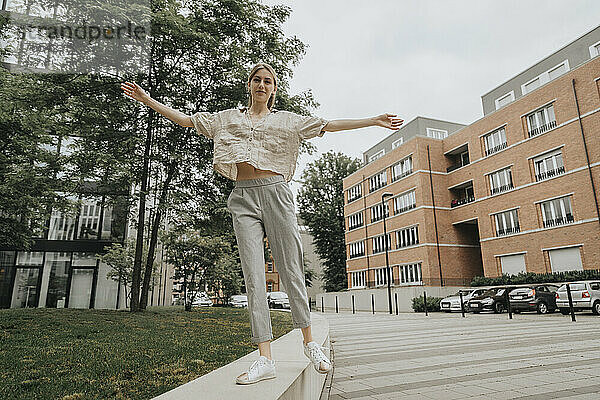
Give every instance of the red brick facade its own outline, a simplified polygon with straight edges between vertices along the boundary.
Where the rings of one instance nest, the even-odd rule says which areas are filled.
[[[388,264],[393,267],[394,284],[440,285],[440,263],[443,285],[467,285],[474,276],[483,275],[491,277],[502,275],[501,255],[524,254],[526,272],[552,272],[549,250],[571,246],[579,249],[583,269],[600,269],[600,226],[590,178],[590,170],[600,199],[600,56],[588,62],[441,140],[420,136],[415,137],[344,179],[348,287],[374,286],[378,283],[375,269],[385,267],[385,252],[373,253],[373,237],[383,233],[383,221],[371,222],[371,206],[382,201],[382,192],[392,193],[393,197],[387,199],[390,211],[386,221],[387,232],[392,232]],[[549,177],[537,178],[534,162],[537,156],[552,150],[560,151],[565,170]],[[549,105],[554,109],[555,123],[550,120],[541,133],[532,136],[527,122],[528,114]],[[557,197],[569,197],[558,202],[570,203],[572,213],[566,218],[543,219],[542,203]],[[512,185],[499,193],[491,194],[490,172],[510,167]],[[506,147],[486,156],[485,135],[504,126]],[[418,225],[418,243],[397,249],[397,229]],[[398,214],[394,212],[394,197],[415,189],[415,207]],[[391,168],[398,160],[412,156],[412,172],[393,182]],[[453,187],[470,185],[471,181],[474,201],[451,207],[452,202],[462,197]],[[383,170],[387,170],[387,184],[369,194],[369,178]],[[453,150],[467,146],[470,163],[452,170],[456,160]],[[496,225],[497,217],[502,221],[510,219],[508,214],[496,216],[502,210],[516,210],[518,222],[511,219],[510,228],[503,229]],[[572,84],[574,79],[591,168],[588,166]],[[350,257],[352,244],[365,239],[366,256]],[[350,231],[348,216],[363,211],[363,225]],[[358,184],[362,185],[361,197],[348,203],[348,189]],[[400,266],[420,264],[420,278],[398,275],[402,269],[404,274],[414,273],[413,267]],[[366,279],[351,274],[357,271],[365,271]],[[431,163],[431,175],[428,163],[428,146]],[[435,203],[435,222],[432,194],[432,185]]]

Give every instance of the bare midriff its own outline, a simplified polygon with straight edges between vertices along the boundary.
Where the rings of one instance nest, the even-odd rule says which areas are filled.
[[[268,177],[272,176],[281,175],[281,174],[268,170],[257,169],[252,165],[243,161],[242,163],[236,163],[237,169],[237,175],[236,180],[238,181],[243,180],[256,179]]]

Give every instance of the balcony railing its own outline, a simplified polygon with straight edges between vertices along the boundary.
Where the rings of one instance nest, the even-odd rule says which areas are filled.
[[[460,199],[456,199],[452,200],[451,204],[451,208],[452,208],[469,203],[474,201],[475,200],[474,196],[469,196],[471,197],[465,197]]]
[[[552,219],[546,220],[543,222],[544,228],[555,226],[557,226],[567,224],[574,222],[574,218],[572,214],[567,214],[563,217],[560,217]]]
[[[396,176],[392,176],[392,181],[396,181],[411,174],[413,172],[411,167],[411,169],[401,173]]]
[[[487,156],[488,156],[497,152],[507,147],[507,142],[504,142],[490,149],[486,149],[485,154]]]
[[[535,128],[529,131],[529,137],[532,137],[538,135],[554,128],[557,126],[557,122],[554,120],[555,121],[551,121],[548,123]]]
[[[417,206],[415,204],[411,204],[404,207],[400,208],[399,208],[395,210],[395,214],[399,214],[414,208]]]
[[[521,226],[517,225],[514,227],[507,228],[505,229],[501,229],[497,231],[497,236],[503,236],[512,234],[520,232],[520,227]]]
[[[352,225],[349,225],[348,230],[349,231],[356,229],[363,226],[363,222],[360,222],[360,223]]]
[[[379,183],[370,187],[369,190],[370,193],[375,191],[387,185],[387,182],[383,182]]]
[[[363,252],[356,253],[354,254],[350,254],[349,258],[351,259],[360,257],[365,255],[363,250]]]
[[[504,185],[494,188],[495,187],[491,188],[491,195],[493,195],[497,194],[510,190],[514,188],[514,185],[511,183]]]
[[[362,197],[362,194],[359,194],[348,198],[348,203],[349,203]]]
[[[555,176],[563,174],[565,170],[564,166],[555,169],[544,172],[537,174],[536,175],[536,181],[540,181],[551,178]]]

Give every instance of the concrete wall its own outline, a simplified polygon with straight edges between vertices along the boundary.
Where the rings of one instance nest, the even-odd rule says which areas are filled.
[[[360,289],[343,292],[338,292],[322,293],[317,296],[317,305],[318,311],[321,311],[321,304],[323,304],[326,312],[335,312],[336,296],[338,301],[338,311],[352,311],[352,296],[354,296],[355,311],[371,312],[372,308],[372,304],[371,295],[373,295],[376,313],[389,312],[387,287],[373,289]],[[414,286],[410,287],[392,287],[392,312],[396,313],[395,298],[397,296],[398,312],[415,312],[412,308],[412,298],[422,296],[425,290],[428,296],[437,297],[445,297],[454,294],[464,287],[433,287]]]

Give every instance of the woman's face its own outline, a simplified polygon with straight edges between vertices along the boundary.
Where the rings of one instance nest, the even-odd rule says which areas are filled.
[[[273,75],[265,68],[260,68],[254,75],[251,79],[249,83],[249,88],[252,98],[252,103],[267,103],[272,94],[276,91]]]

